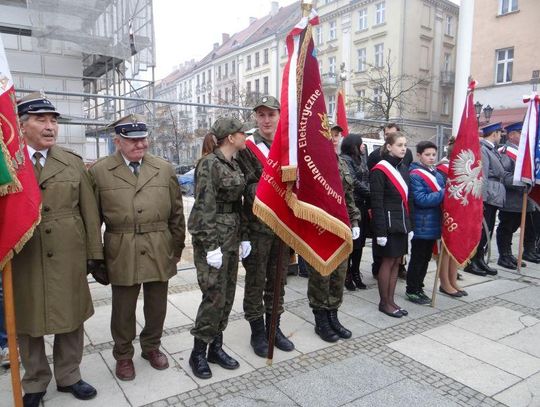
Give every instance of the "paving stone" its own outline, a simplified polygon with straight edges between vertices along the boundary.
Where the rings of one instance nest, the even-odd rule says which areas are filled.
[[[223,402],[217,404],[218,407],[252,407],[264,405],[269,407],[273,406],[277,407],[284,406],[294,406],[298,405],[283,393],[275,386],[272,385],[267,387],[253,391],[241,393],[242,394]]]
[[[167,311],[164,323],[164,329],[191,324],[192,320],[183,313],[172,303],[169,300],[167,306]],[[140,326],[144,326],[145,322],[144,313],[144,300],[137,300],[136,316],[136,320]]]
[[[112,337],[110,331],[111,305],[105,305],[103,306],[95,307],[95,312],[93,316],[84,323],[85,334],[90,338],[91,343],[95,345],[112,341]]]
[[[526,288],[501,295],[499,297],[512,302],[525,306],[536,309],[540,309],[540,286],[531,286]]]
[[[540,348],[539,344],[540,332],[540,321],[535,324],[531,326],[525,328],[515,333],[502,338],[499,342],[506,345],[510,346],[521,351],[540,358]]]
[[[467,291],[469,295],[465,297],[461,297],[461,300],[465,302],[473,302],[483,298],[500,295],[527,287],[528,286],[524,283],[502,279],[492,280],[490,278],[482,277],[487,280],[483,283],[467,287]]]
[[[197,313],[202,297],[200,290],[195,290],[191,291],[175,294],[169,295],[168,298],[169,302],[170,302],[184,314],[189,318],[194,321],[196,317]]]
[[[540,406],[540,373],[537,373],[529,378],[494,396],[494,399],[511,407],[525,407]]]

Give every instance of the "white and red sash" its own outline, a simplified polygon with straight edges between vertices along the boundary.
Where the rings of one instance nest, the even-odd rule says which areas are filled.
[[[502,154],[506,154],[509,157],[515,162],[517,158],[518,150],[517,148],[509,146],[503,146],[498,149],[498,152]]]
[[[436,177],[428,171],[424,169],[419,168],[415,168],[417,169],[413,169],[410,173],[415,174],[421,177],[430,188],[433,192],[438,192],[442,189],[441,188],[437,181]]]
[[[447,176],[448,176],[449,172],[449,162],[443,162],[437,165],[437,170],[438,170],[443,173]]]
[[[374,166],[371,170],[376,170],[377,169],[383,172],[391,182],[400,194],[406,210],[407,214],[409,214],[408,197],[408,187],[405,181],[399,171],[386,160],[382,160]]]
[[[246,147],[250,149],[261,163],[263,167],[267,160],[269,153],[269,149],[264,142],[256,143],[252,134],[246,138]]]

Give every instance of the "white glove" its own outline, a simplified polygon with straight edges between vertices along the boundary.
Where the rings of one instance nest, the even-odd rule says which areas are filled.
[[[387,237],[377,237],[376,240],[378,245],[382,247],[386,246],[387,242]]]
[[[352,239],[355,240],[359,238],[360,236],[360,228],[358,226],[354,226],[353,228],[352,226]]]
[[[414,236],[414,232],[412,231],[411,230],[408,234],[408,240],[410,241],[412,240]]]
[[[206,256],[207,264],[212,267],[217,268],[219,269],[222,265],[222,261],[223,255],[219,246],[218,248],[212,251],[209,251]]]
[[[244,258],[248,257],[251,252],[251,248],[252,249],[250,241],[244,241],[240,242],[240,259],[244,259]]]

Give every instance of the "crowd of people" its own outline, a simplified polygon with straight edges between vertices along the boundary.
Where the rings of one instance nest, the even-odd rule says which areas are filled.
[[[168,281],[174,275],[184,247],[186,226],[180,189],[171,164],[149,153],[148,131],[142,116],[129,115],[111,123],[117,152],[96,162],[87,170],[78,154],[57,145],[59,112],[44,93],[31,93],[17,103],[20,126],[42,195],[41,221],[30,240],[13,260],[18,343],[23,367],[24,406],[39,406],[53,375],[45,354],[44,335],[54,335],[53,364],[57,389],[83,400],[94,398],[98,390],[82,379],[80,368],[83,350],[83,323],[94,313],[86,274],[112,289],[111,329],[116,378],[126,381],[136,378],[133,341],[136,337],[135,311],[141,287],[144,300],[144,326],[139,336],[142,356],[158,371],[169,367],[168,358],[160,349],[167,304]],[[211,363],[226,369],[237,369],[240,363],[223,350],[223,336],[235,296],[239,258],[245,270],[244,316],[251,328],[250,345],[258,357],[268,357],[270,341],[281,351],[290,352],[296,347],[280,328],[290,250],[283,250],[279,236],[252,213],[255,195],[280,117],[280,102],[273,96],[262,96],[253,107],[257,130],[247,138],[245,124],[234,118],[218,118],[204,139],[202,156],[195,169],[195,201],[186,225],[192,237],[195,269],[202,296],[192,331],[194,341],[189,363],[194,375],[203,379],[212,377]],[[345,290],[366,289],[359,266],[367,239],[372,238],[373,274],[377,280],[380,299],[378,311],[396,319],[408,315],[408,311],[396,302],[395,293],[398,276],[405,268],[405,256],[409,254],[405,297],[413,303],[424,304],[431,302],[423,287],[429,261],[441,235],[442,207],[449,160],[437,161],[437,146],[428,140],[417,143],[415,162],[405,134],[395,123],[384,127],[384,145],[367,156],[361,135],[341,136],[342,129],[336,125],[331,127],[331,138],[342,183],[354,242],[351,255],[328,276],[322,276],[307,263],[307,295],[314,317],[316,335],[328,342],[351,338],[352,332],[341,324],[338,314]],[[511,236],[517,229],[522,186],[514,186],[511,181],[520,128],[519,123],[507,127],[507,144],[497,149],[502,128],[499,123],[483,128],[482,159],[485,179],[484,198],[485,229],[476,256],[464,270],[478,275],[497,274],[484,260],[498,210],[500,222],[497,234],[501,266],[515,270],[517,264],[511,250]],[[454,298],[468,295],[458,283],[457,263],[447,255],[440,260],[440,292]],[[530,205],[524,259],[540,264],[533,224],[535,211]],[[282,276],[278,304],[272,306],[275,277]],[[269,341],[271,319],[277,321],[274,338]],[[0,349],[6,346],[0,318]],[[2,349],[2,361],[8,360]]]

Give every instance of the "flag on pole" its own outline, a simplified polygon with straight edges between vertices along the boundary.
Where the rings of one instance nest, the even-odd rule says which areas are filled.
[[[475,253],[480,240],[483,214],[482,190],[483,182],[480,146],[478,135],[478,126],[474,106],[474,91],[475,83],[472,82],[469,87],[461,120],[453,150],[449,158],[449,171],[443,204],[442,242],[450,255],[460,265],[464,265]]]
[[[18,180],[3,190],[8,193],[0,198],[0,271],[13,255],[13,251],[18,252],[31,236],[40,219],[40,213],[41,195],[35,177],[32,163],[29,158],[19,127],[16,106],[16,101],[12,78],[9,69],[3,43],[0,36],[0,135],[2,147],[1,155],[5,164],[9,163],[12,167],[12,180]]]
[[[337,92],[336,118],[335,123],[343,129],[341,133],[344,137],[348,135],[349,131],[346,113],[345,96],[342,89],[339,89]]]
[[[524,183],[528,185],[533,185],[540,182],[540,166],[535,171],[535,155],[540,158],[540,151],[536,152],[539,148],[537,145],[538,119],[538,114],[540,99],[539,95],[531,95],[530,97],[524,98],[524,102],[527,103],[527,111],[524,119],[517,156],[513,180],[514,184],[519,184]]]
[[[262,221],[270,226],[281,239],[291,247],[323,275],[328,275],[347,258],[352,249],[351,230],[335,153],[331,140],[329,124],[312,37],[312,25],[318,24],[318,17],[313,9],[309,17],[304,17],[287,36],[288,61],[285,67],[282,81],[281,104],[282,110],[275,137],[257,189],[253,211]]]

